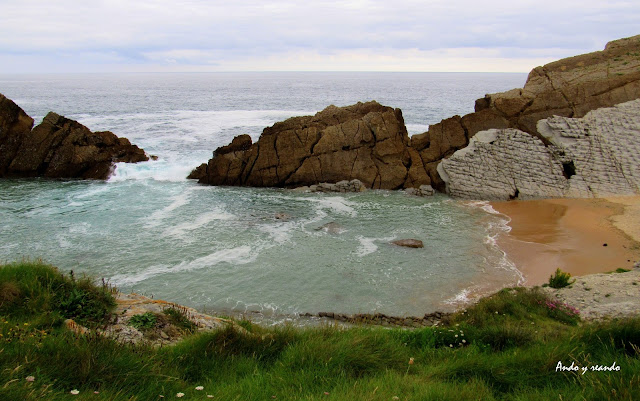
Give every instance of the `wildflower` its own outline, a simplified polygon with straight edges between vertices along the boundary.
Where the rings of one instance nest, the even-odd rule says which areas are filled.
[[[329,395],[329,392],[324,392],[324,395]]]
[[[209,395],[208,393],[207,398],[214,398],[214,395]]]
[[[453,346],[453,344],[448,345],[452,348]]]
[[[499,314],[499,312],[497,311],[495,311],[495,314]]]
[[[176,394],[177,399],[178,398],[182,398],[185,394],[181,392],[180,392]]]
[[[465,341],[463,338],[462,343],[466,343],[466,339]]]
[[[394,396],[393,395],[392,400],[399,400],[399,397],[398,396]]]
[[[409,361],[409,365],[415,364],[414,363],[414,358],[412,357],[410,357]]]
[[[455,336],[457,339],[458,335],[458,334],[456,334]]]
[[[98,394],[101,392],[97,391],[94,391],[94,394]]]
[[[204,387],[202,386],[199,386],[195,387],[195,389],[196,390],[200,391],[204,389]]]
[[[33,382],[35,381],[35,377],[33,376],[28,376],[24,379],[28,382]]]
[[[79,393],[80,392],[76,389],[74,389],[70,391],[70,394],[74,395],[78,395]]]

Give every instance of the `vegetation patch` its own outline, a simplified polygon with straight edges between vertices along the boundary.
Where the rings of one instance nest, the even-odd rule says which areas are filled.
[[[6,266],[0,267],[0,400],[60,400],[77,399],[106,400],[209,399],[265,400],[529,400],[560,399],[640,399],[640,318],[607,321],[598,323],[582,322],[578,310],[549,298],[539,289],[509,288],[483,299],[473,306],[446,317],[440,326],[414,329],[361,326],[346,328],[335,325],[311,328],[263,327],[246,321],[214,331],[194,333],[172,346],[154,347],[144,344],[123,344],[92,331],[83,335],[72,332],[59,323],[65,313],[79,314],[73,304],[88,304],[88,296],[75,295],[75,301],[63,307],[57,293],[70,291],[60,280],[68,280],[70,288],[79,290],[75,280],[50,267],[32,263],[22,265],[22,273],[6,273]],[[141,314],[130,319],[149,333],[184,324],[188,330],[188,314],[176,307],[157,314]],[[573,365],[587,368],[586,372],[558,369],[559,363],[567,367]],[[34,296],[28,300],[22,296],[28,293]]]
[[[563,272],[559,267],[555,273],[550,276],[548,283],[542,286],[548,286],[557,289],[566,287],[574,283],[575,279],[571,282],[571,273]]]

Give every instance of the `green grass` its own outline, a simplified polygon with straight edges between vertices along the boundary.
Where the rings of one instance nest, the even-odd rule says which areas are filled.
[[[606,272],[606,274],[621,273],[629,272],[632,270],[623,268],[617,268],[617,269],[612,271]]]
[[[597,323],[581,322],[575,310],[550,299],[536,289],[505,289],[467,309],[451,316],[441,326],[416,329],[326,326],[313,328],[263,327],[245,321],[218,331],[192,334],[174,346],[158,348],[120,344],[95,334],[75,335],[59,324],[63,311],[57,291],[69,292],[79,282],[39,263],[24,263],[0,267],[2,305],[0,309],[0,400],[146,400],[175,399],[178,392],[186,393],[182,400],[204,400],[208,394],[219,400],[537,400],[555,399],[572,400],[640,399],[640,318]],[[618,365],[619,371],[556,372],[559,360],[565,366]],[[79,298],[87,305],[96,293],[108,300],[109,289],[87,283],[82,286],[88,295]],[[32,288],[33,299],[26,299],[26,288]],[[68,392],[73,389],[80,391],[75,397]],[[100,323],[103,316],[87,322]]]

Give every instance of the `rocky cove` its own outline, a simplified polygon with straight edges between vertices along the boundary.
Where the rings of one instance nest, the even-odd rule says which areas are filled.
[[[630,156],[618,157],[615,152],[632,152],[636,141],[633,102],[638,96],[637,37],[611,42],[604,51],[564,60],[534,69],[522,89],[488,95],[476,101],[475,113],[449,118],[430,126],[427,132],[409,137],[402,111],[372,101],[344,107],[331,106],[313,116],[291,118],[269,126],[255,142],[247,135],[238,136],[229,145],[216,148],[215,157],[192,173],[201,183],[219,185],[222,191],[233,191],[226,186],[257,186],[299,188],[303,198],[305,192],[347,192],[368,189],[405,189],[409,193],[429,195],[432,186],[455,197],[482,199],[522,199],[550,196],[551,190],[538,182],[552,180],[553,196],[598,196],[609,194],[593,183],[599,183],[613,191],[638,192],[632,185],[637,160]],[[3,156],[8,154],[4,177],[43,176],[53,178],[107,178],[112,173],[113,163],[128,159],[118,151],[106,150],[129,141],[91,132],[81,124],[54,114],[47,115],[40,126],[32,129],[33,123],[12,105],[12,111],[1,127]],[[204,192],[194,185],[185,193],[176,193],[169,205],[158,204],[157,220],[184,204],[193,193]],[[201,220],[193,221],[196,226],[218,219],[223,220],[236,213],[218,212],[215,202],[207,203],[198,196],[199,209],[213,210]],[[173,265],[189,271],[199,262],[229,255],[226,249],[192,258],[194,263],[176,260]],[[397,321],[388,314],[337,313],[339,320],[349,320],[357,315],[363,320]],[[492,157],[506,156],[492,162],[488,155],[472,160],[459,160],[483,144],[496,147],[487,153]],[[286,211],[292,219],[275,219],[277,224],[297,226],[302,216],[279,207],[270,213],[271,217]],[[174,230],[167,230],[172,239],[184,240],[190,234],[178,220]],[[141,280],[155,271],[166,272],[172,265],[152,265],[139,275]],[[610,131],[624,145],[613,149],[604,138]],[[247,246],[236,246],[230,249],[241,252],[247,261],[254,257]],[[448,176],[437,169],[457,161],[461,173],[450,167]],[[298,201],[285,191],[279,205]],[[346,197],[337,207],[347,210],[352,205]],[[480,192],[493,186],[499,186],[497,195]],[[483,170],[488,166],[496,166],[496,177]],[[372,243],[370,238],[361,238],[363,249]],[[476,187],[465,192],[455,190],[470,184]],[[548,164],[554,168],[547,170],[530,167]],[[424,318],[411,318],[412,324],[423,324]],[[315,201],[304,198],[305,202],[326,201],[320,193]],[[338,308],[330,308],[324,313],[336,315]],[[25,162],[26,154],[38,156]],[[98,163],[93,175],[92,158]],[[605,127],[596,135],[596,125]],[[385,238],[376,241],[387,243],[393,240]],[[333,230],[327,227],[326,233],[334,236]],[[590,163],[603,168],[590,169]],[[424,254],[432,252],[428,244]],[[133,195],[127,202],[136,203]],[[518,148],[520,141],[527,145]],[[573,142],[584,145],[573,147]]]

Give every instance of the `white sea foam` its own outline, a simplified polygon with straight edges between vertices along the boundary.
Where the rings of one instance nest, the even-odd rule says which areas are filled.
[[[361,236],[357,236],[356,239],[360,242],[360,246],[355,252],[357,256],[362,257],[369,254],[376,252],[378,250],[378,246],[374,242],[389,242],[395,239],[396,237],[372,238],[365,237]]]
[[[492,267],[508,271],[512,273],[517,284],[520,285],[525,282],[524,274],[518,269],[514,262],[510,260],[506,252],[498,245],[498,240],[501,235],[508,235],[512,228],[509,224],[511,220],[508,216],[501,213],[494,209],[490,203],[486,201],[473,201],[465,203],[469,206],[480,208],[494,218],[485,223],[486,230],[487,234],[484,238],[484,243],[493,253],[493,258],[484,262]]]
[[[348,201],[345,197],[335,196],[330,197],[302,198],[317,204],[317,209],[327,209],[342,215],[347,215],[351,217],[357,217],[357,212],[354,207],[356,205],[354,202]]]
[[[173,237],[184,238],[185,234],[207,225],[211,222],[217,220],[230,220],[236,217],[232,214],[224,211],[219,210],[217,211],[212,211],[203,213],[199,215],[194,219],[171,227],[166,230],[165,234]]]
[[[425,132],[429,130],[429,125],[425,124],[406,124],[407,132],[408,130],[409,136],[411,136],[416,134],[420,134]]]
[[[149,180],[175,182],[186,181],[189,174],[192,170],[200,164],[205,161],[204,155],[199,161],[186,159],[181,161],[173,161],[164,160],[144,162],[134,164],[128,163],[117,163],[115,170],[107,182],[119,182],[129,180]]]
[[[158,226],[159,222],[169,216],[173,211],[189,203],[191,192],[194,191],[190,189],[186,191],[171,198],[172,203],[167,206],[163,209],[157,210],[150,215],[148,219],[149,220],[148,225],[152,227]]]
[[[85,199],[104,194],[104,193],[109,191],[111,189],[106,185],[102,183],[98,184],[95,184],[90,186],[82,193],[76,196],[75,197],[75,198],[80,199]]]
[[[208,255],[189,261],[184,261],[175,266],[159,265],[155,265],[133,274],[121,274],[113,276],[110,280],[116,285],[124,286],[135,284],[153,277],[170,273],[179,273],[208,268],[221,263],[227,263],[237,265],[249,263],[256,259],[256,255],[252,252],[251,246],[241,246],[235,248],[219,250]]]

